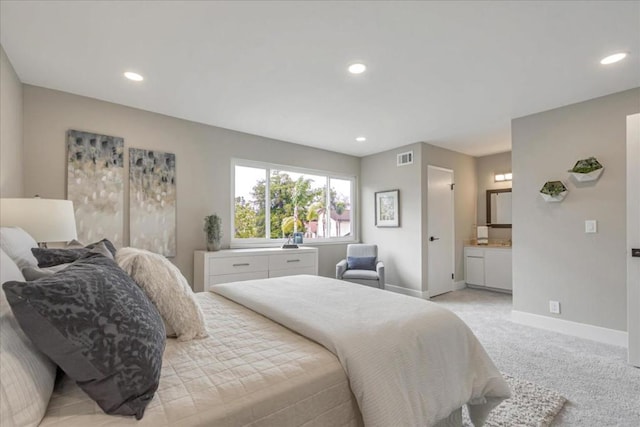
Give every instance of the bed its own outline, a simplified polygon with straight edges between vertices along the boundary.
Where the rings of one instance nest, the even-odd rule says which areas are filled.
[[[337,356],[349,380],[350,387],[367,426],[389,426],[460,425],[460,408],[466,405],[474,425],[481,425],[493,408],[510,395],[509,387],[475,336],[464,322],[450,311],[431,302],[343,281],[316,276],[300,275],[217,285],[212,290],[259,313],[320,344]]]
[[[501,377],[473,336],[453,314],[429,303],[352,284],[314,276],[291,276],[218,285],[212,293],[199,293],[196,297],[205,314],[209,338],[182,343],[169,339],[164,355],[160,388],[141,421],[104,415],[98,406],[67,378],[61,380],[55,390],[41,426],[71,426],[128,424],[162,426],[240,426],[356,426],[365,424],[372,426],[407,425],[460,425],[460,406],[470,402],[470,412],[485,412],[476,418],[480,420],[506,396]],[[421,336],[432,343],[419,351],[404,343],[402,329],[409,329],[409,340],[419,348]],[[427,312],[427,324],[420,326],[422,320],[412,308]],[[385,301],[386,308],[376,307],[376,301]],[[349,327],[350,317],[357,319],[355,325]],[[330,325],[324,333],[317,325]],[[348,313],[357,300],[358,310]],[[352,342],[351,348],[340,341]],[[405,310],[397,314],[397,305]],[[395,321],[388,321],[389,312]],[[407,374],[395,375],[399,370]]]
[[[448,426],[461,425],[461,407],[467,404],[471,416],[478,426],[491,409],[509,395],[508,387],[480,344],[463,322],[450,312],[426,301],[318,276],[291,276],[219,285],[211,292],[194,294],[204,314],[209,337],[186,342],[167,338],[158,389],[140,421],[130,417],[108,415],[69,378],[60,371],[53,387],[55,365],[38,351],[20,329],[2,293],[0,300],[2,345],[2,425],[79,426],[247,426],[352,426],[427,425]],[[16,264],[35,242],[29,239],[25,250],[22,235],[12,236],[2,229],[2,280],[25,280]]]
[[[363,426],[357,404],[349,388],[347,377],[335,356],[322,347],[244,307],[215,294],[206,292],[195,295],[203,310],[210,337],[183,343],[169,338],[164,356],[160,385],[142,420],[107,415],[66,376],[58,380],[46,413],[40,425],[44,427],[59,426],[69,427],[130,425],[141,426],[274,426]]]

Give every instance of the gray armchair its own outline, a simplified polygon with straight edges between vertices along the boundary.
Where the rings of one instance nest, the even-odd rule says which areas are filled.
[[[378,251],[377,245],[365,244],[349,244],[347,247],[347,258],[340,261],[336,266],[336,278],[340,280],[344,280],[369,286],[384,289],[385,281],[384,263],[377,258]],[[374,258],[373,263],[367,266],[374,269],[359,269],[349,268],[349,263],[348,261],[350,257],[355,258]],[[357,265],[356,261],[356,267],[362,267]]]

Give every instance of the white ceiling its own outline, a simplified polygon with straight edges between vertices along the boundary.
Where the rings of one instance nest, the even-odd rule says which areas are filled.
[[[2,1],[0,5],[0,40],[22,82],[70,92],[203,123],[359,156],[422,141],[475,156],[510,150],[510,119],[525,115],[640,86],[640,1],[498,2],[203,2],[135,1],[117,2],[41,1],[25,2]],[[606,67],[599,64],[601,57],[619,50],[631,53],[625,61]],[[366,62],[369,71],[359,76],[349,75],[345,68],[354,61]],[[146,80],[139,85],[121,77],[126,69],[144,74]],[[354,141],[359,134],[369,138],[364,144]]]

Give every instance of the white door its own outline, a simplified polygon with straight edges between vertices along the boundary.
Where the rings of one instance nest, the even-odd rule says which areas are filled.
[[[454,202],[453,171],[429,165],[427,179],[427,224],[428,288],[428,292],[431,297],[453,290],[454,258]]]
[[[628,311],[629,363],[636,366],[640,367],[640,114],[636,114],[627,117],[627,242],[629,254],[627,261],[627,283],[628,291],[627,295]]]

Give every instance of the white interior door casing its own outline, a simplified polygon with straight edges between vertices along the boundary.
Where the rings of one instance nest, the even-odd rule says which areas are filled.
[[[454,175],[452,170],[442,168],[429,165],[427,169],[427,233],[428,281],[428,295],[432,297],[453,290],[454,256],[455,241],[454,236]]]
[[[629,344],[628,348],[630,364],[640,367],[640,258],[631,256],[631,248],[640,248],[640,114],[635,114],[627,117],[627,246],[628,250],[627,263],[627,278],[628,330]]]

